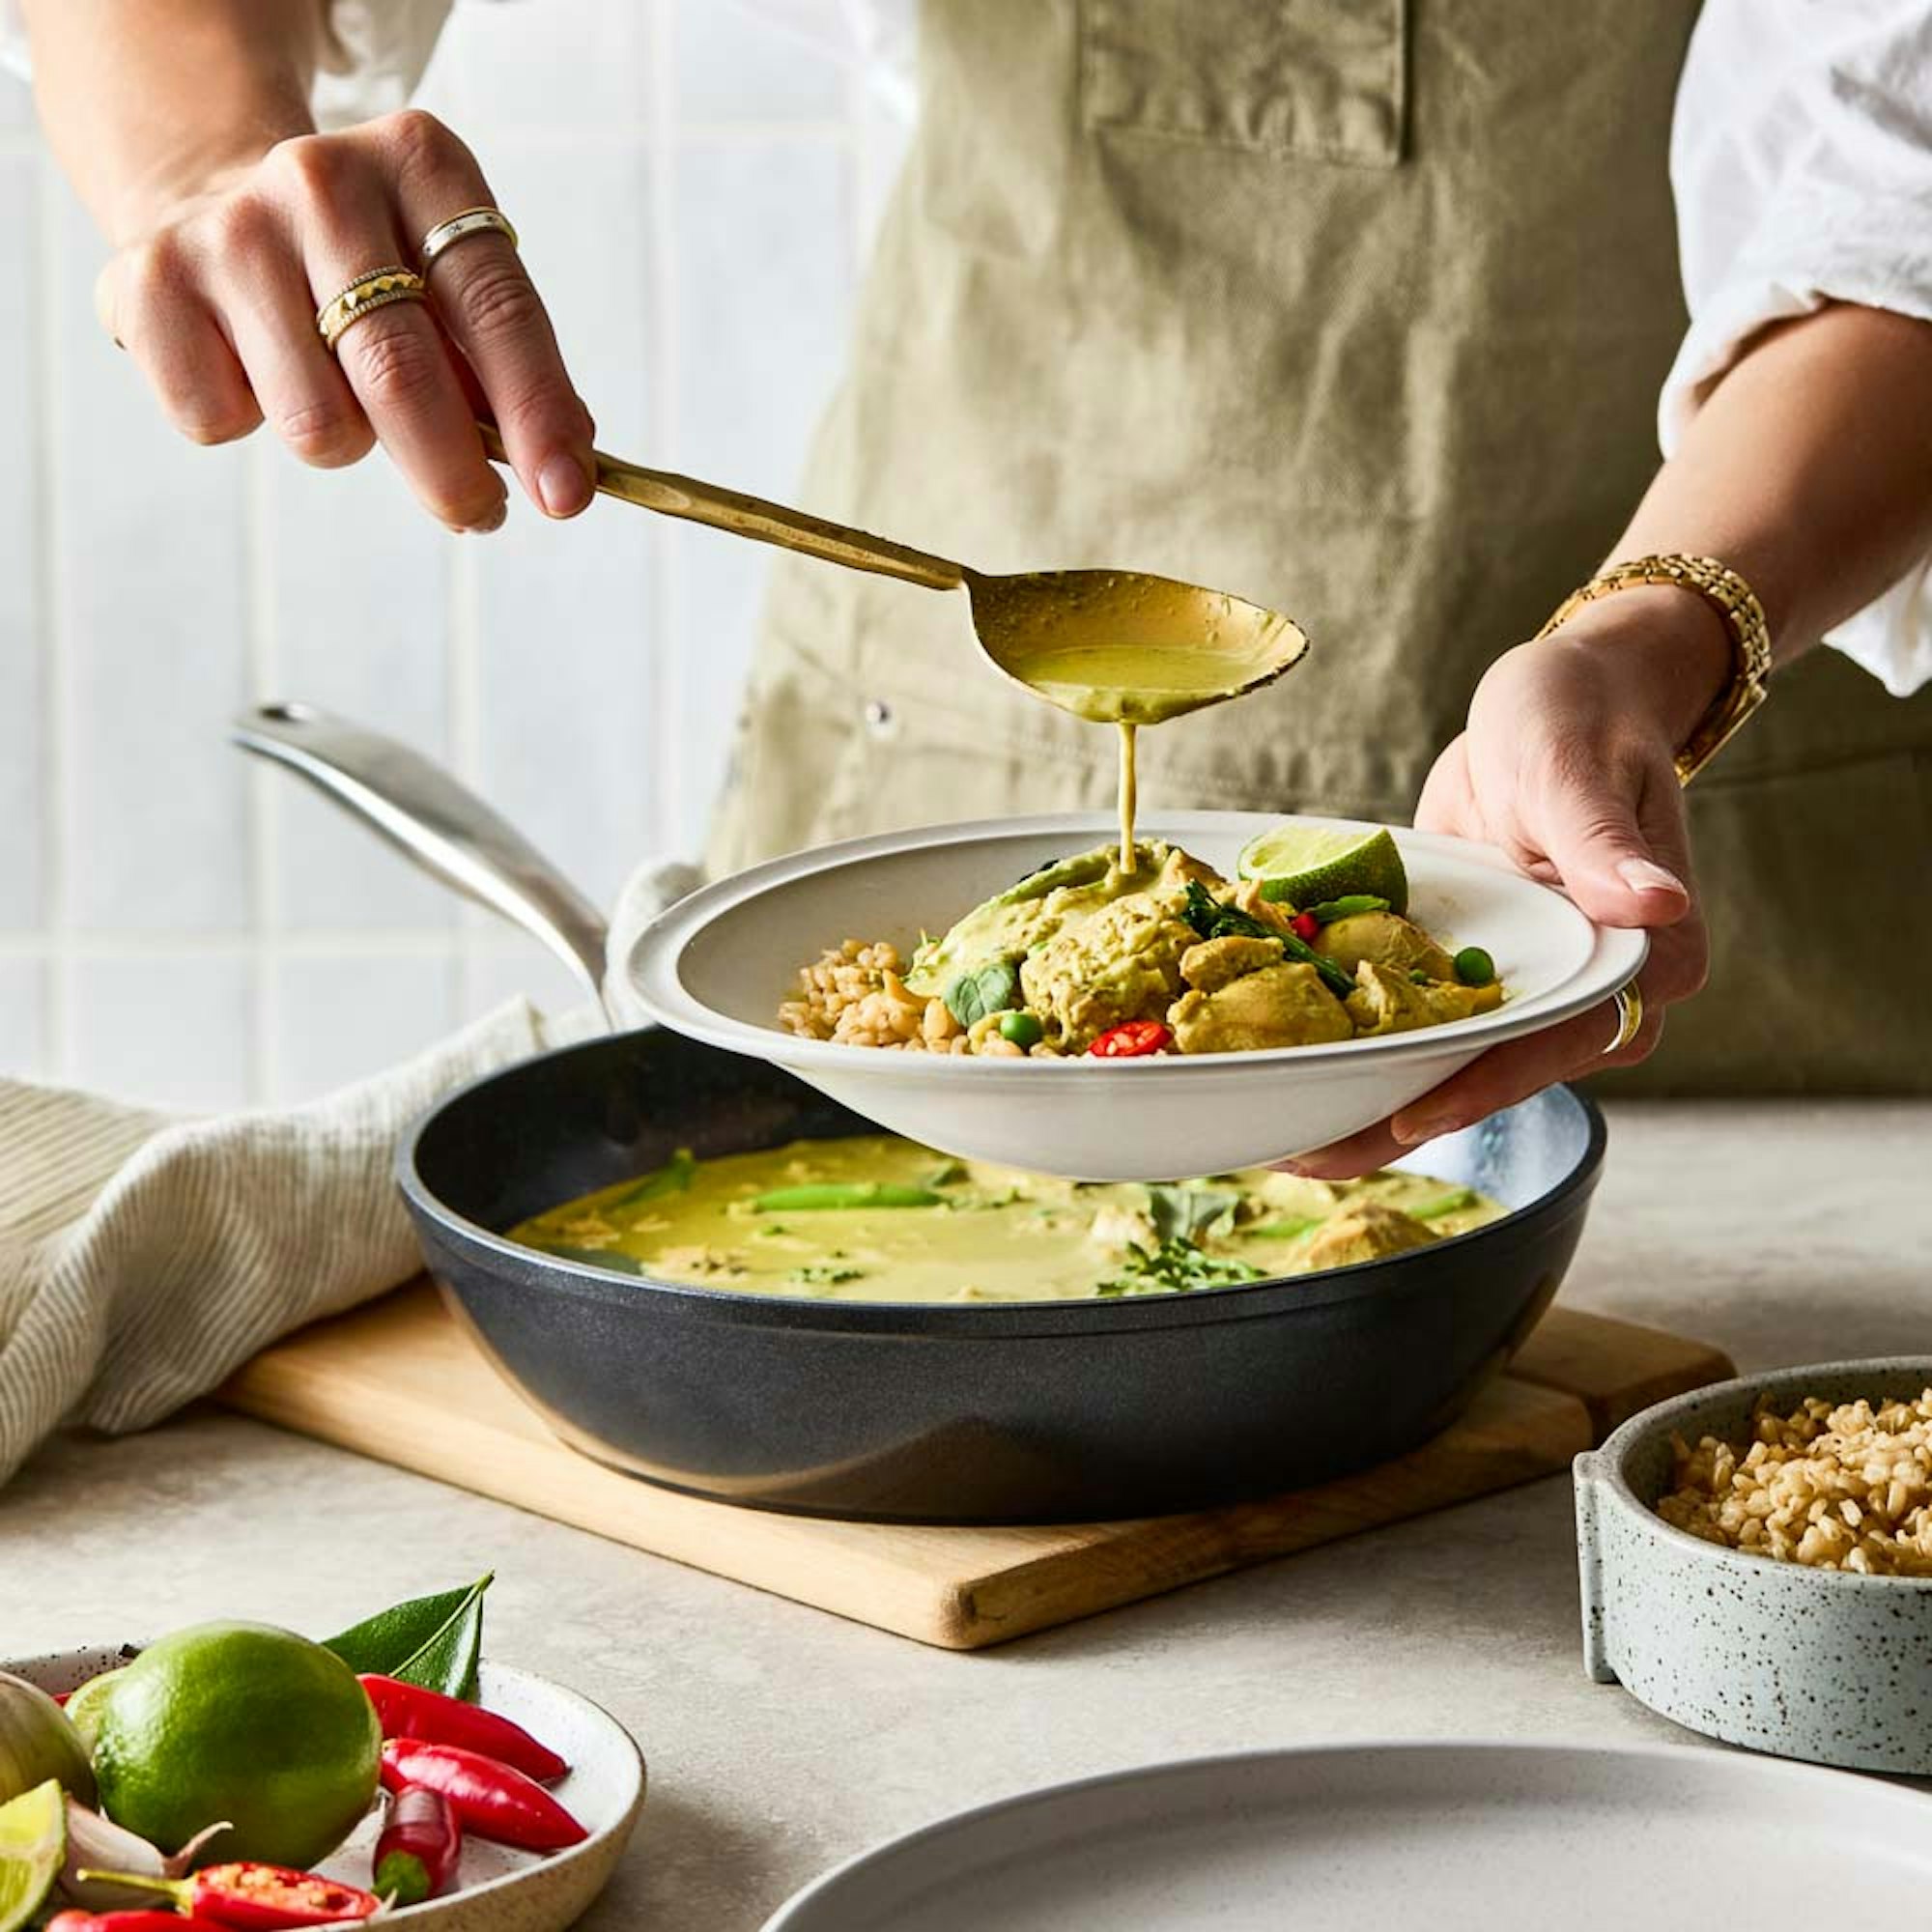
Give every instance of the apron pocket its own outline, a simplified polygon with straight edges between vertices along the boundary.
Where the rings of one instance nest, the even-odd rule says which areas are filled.
[[[1170,137],[1266,154],[1366,166],[1394,166],[1402,156],[1406,63],[1405,0],[1080,0],[1080,99],[1086,128]]]

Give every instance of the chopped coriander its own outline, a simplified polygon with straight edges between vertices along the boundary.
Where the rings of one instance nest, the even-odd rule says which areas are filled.
[[[1265,1271],[1234,1258],[1208,1255],[1188,1239],[1168,1239],[1152,1250],[1131,1243],[1117,1274],[1096,1284],[1094,1293],[1103,1298],[1224,1287],[1263,1279]]]

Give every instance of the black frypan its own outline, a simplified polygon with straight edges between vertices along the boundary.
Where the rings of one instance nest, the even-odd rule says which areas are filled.
[[[540,1209],[659,1165],[681,1146],[706,1156],[875,1129],[780,1069],[648,1028],[553,1051],[479,1080],[441,1101],[405,1137],[398,1179],[434,1278],[502,1374],[573,1446],[651,1482],[734,1503],[812,1514],[921,1521],[1065,1520],[1176,1511],[1304,1485],[1396,1457],[1449,1424],[1520,1346],[1552,1298],[1577,1241],[1605,1151],[1605,1128],[1591,1102],[1558,1088],[1427,1149],[1427,1170],[1505,1202],[1507,1218],[1418,1252],[1333,1271],[1168,1297],[1005,1305],[850,1303],[743,1294],[615,1275],[509,1243],[500,1232]],[[405,749],[286,705],[246,720],[241,741],[293,766],[362,813],[420,862],[589,962],[583,902],[487,811]]]

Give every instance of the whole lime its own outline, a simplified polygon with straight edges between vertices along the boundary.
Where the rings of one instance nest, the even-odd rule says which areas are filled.
[[[112,1820],[172,1852],[209,1824],[225,1819],[234,1828],[213,1840],[208,1857],[308,1867],[332,1852],[367,1810],[377,1790],[381,1741],[379,1721],[369,1699],[348,1665],[321,1645],[282,1629],[248,1623],[213,1623],[182,1630],[149,1646],[117,1675],[95,1710],[95,1768],[102,1808]]]

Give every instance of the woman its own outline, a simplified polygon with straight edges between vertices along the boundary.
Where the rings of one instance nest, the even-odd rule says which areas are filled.
[[[1913,241],[1932,215],[1932,25],[1892,0],[1760,10],[1736,1],[1659,0],[1636,34],[1618,0],[1525,12],[1509,0],[1312,0],[1265,9],[1237,0],[925,0],[921,122],[862,302],[853,371],[817,440],[804,501],[994,569],[1117,562],[1229,586],[1295,614],[1317,642],[1307,666],[1265,694],[1151,733],[1143,764],[1148,800],[1404,817],[1495,841],[1603,920],[1653,930],[1639,1030],[1624,1039],[1608,1009],[1494,1052],[1382,1127],[1306,1164],[1350,1171],[1563,1077],[1646,1060],[1649,1091],[1920,1090],[1932,1083],[1932,1024],[1915,967],[1932,949],[1922,852],[1932,815],[1932,693],[1907,696],[1932,666],[1922,572],[1932,546],[1932,273]],[[379,437],[432,511],[455,528],[494,528],[504,497],[469,427],[472,386],[489,401],[524,488],[552,516],[583,507],[589,426],[507,237],[470,233],[429,269],[437,315],[408,298],[345,318],[330,359],[315,309],[490,192],[461,142],[420,114],[315,135],[307,99],[336,26],[388,35],[403,65],[440,0],[325,14],[321,1],[25,0],[44,121],[113,246],[100,311],[188,435],[220,441],[268,420],[309,462],[352,462]],[[952,680],[957,611],[902,586],[781,559],[713,865],[888,823],[1105,802],[1113,778],[1106,735],[991,684]],[[1617,584],[1529,644],[1552,605],[1610,558],[1716,557],[1712,589]],[[1776,659],[1775,696],[1684,804],[1672,763],[1733,722],[1758,643]],[[1679,215],[1694,314],[1686,334],[1668,185],[1673,100]],[[1655,1060],[1665,1007],[1704,981],[1717,990]],[[1656,470],[1648,417],[1662,384],[1669,461]]]

